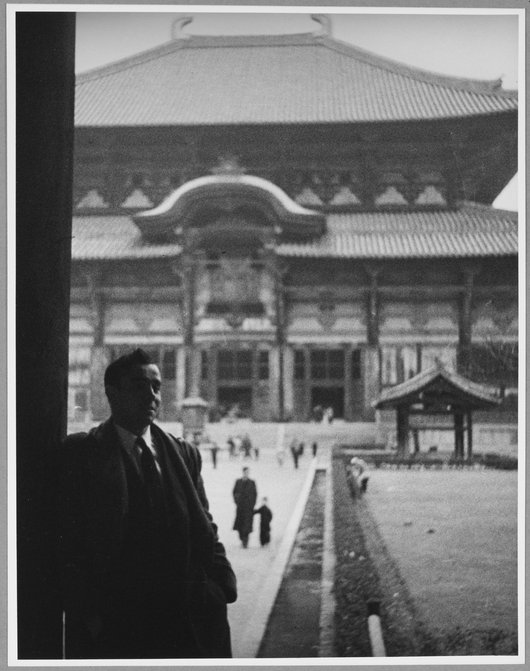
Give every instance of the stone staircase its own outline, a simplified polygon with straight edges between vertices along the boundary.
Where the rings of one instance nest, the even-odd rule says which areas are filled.
[[[276,449],[283,430],[283,447],[288,448],[293,438],[304,442],[308,449],[315,440],[320,446],[328,446],[335,443],[352,445],[366,445],[377,444],[377,428],[375,423],[353,423],[336,420],[331,424],[317,423],[301,423],[291,422],[282,424],[276,423],[260,423],[242,419],[231,423],[227,422],[210,423],[206,425],[205,432],[211,440],[222,446],[230,436],[234,436],[248,434],[253,444],[261,450]],[[182,424],[177,422],[160,422],[163,428],[177,436],[182,436]],[[86,431],[96,422],[84,424],[78,423],[71,423],[68,428],[68,432]]]
[[[311,423],[298,423],[292,422],[283,424],[275,423],[260,423],[247,420],[239,420],[232,423],[224,422],[206,424],[205,432],[211,440],[223,446],[230,436],[234,436],[248,434],[253,444],[261,450],[270,448],[276,449],[283,430],[283,445],[286,449],[290,444],[293,438],[304,442],[308,448],[315,441],[320,445],[329,445],[335,443],[342,443],[350,445],[375,444],[377,439],[377,431],[375,423],[351,423],[338,420],[331,424]],[[176,435],[181,435],[181,424],[169,424],[162,425]]]

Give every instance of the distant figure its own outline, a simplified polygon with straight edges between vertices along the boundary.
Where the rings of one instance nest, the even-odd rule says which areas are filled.
[[[298,452],[300,457],[303,456],[305,447],[305,444],[302,440],[299,444],[298,448]]]
[[[252,443],[248,433],[245,433],[242,439],[241,448],[243,452],[243,458],[245,459],[247,458],[251,458]]]
[[[210,447],[209,448],[211,453],[212,461],[213,468],[216,469],[217,465],[217,456],[220,449],[218,445],[215,443],[210,443]]]
[[[231,436],[227,439],[227,443],[229,458],[233,458],[235,455],[235,444],[233,439]]]
[[[262,504],[258,509],[254,510],[254,514],[260,515],[260,543],[262,547],[270,543],[270,523],[273,516],[271,511],[267,504],[269,503],[267,497],[263,497]]]
[[[242,441],[241,436],[237,435],[233,440],[234,440],[234,452],[237,456],[241,456],[242,454]]]
[[[252,449],[254,455],[254,459],[257,461],[259,458],[259,453],[260,451],[258,446],[256,445],[254,445]]]
[[[315,422],[320,423],[322,422],[324,413],[323,409],[321,405],[316,405],[313,409],[312,413],[313,419]]]
[[[334,411],[332,407],[328,407],[325,414],[328,422],[330,425],[333,421],[334,417]]]
[[[355,479],[361,493],[366,493],[369,476],[366,472],[368,468],[367,464],[364,460],[359,457],[354,457],[350,460],[350,464],[352,475]]]
[[[247,548],[249,536],[253,529],[253,520],[254,508],[257,498],[257,491],[255,482],[249,478],[249,467],[243,467],[242,472],[242,477],[236,480],[233,490],[233,498],[236,505],[236,515],[233,527],[239,534],[243,549]]]
[[[318,448],[318,446],[317,442],[313,442],[312,445],[312,454],[313,458],[316,457]]]
[[[283,465],[285,458],[285,450],[281,444],[276,450],[276,459],[279,466],[283,466]]]
[[[293,460],[295,470],[296,469],[298,469],[298,464],[300,453],[299,448],[299,444],[296,438],[293,438],[293,439],[290,446],[290,450]]]

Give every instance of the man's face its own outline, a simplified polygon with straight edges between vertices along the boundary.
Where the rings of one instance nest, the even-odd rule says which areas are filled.
[[[125,374],[121,377],[118,386],[107,386],[106,390],[113,418],[117,424],[134,433],[139,434],[157,417],[161,401],[161,377],[158,367],[152,364],[134,366]]]
[[[247,479],[249,474],[249,470],[246,468],[244,468],[242,472],[243,479]]]

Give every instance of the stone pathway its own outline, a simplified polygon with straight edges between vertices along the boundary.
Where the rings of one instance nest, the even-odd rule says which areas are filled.
[[[276,571],[275,561],[282,546],[283,539],[305,483],[312,459],[306,455],[299,461],[299,469],[295,470],[290,458],[280,467],[275,459],[274,448],[261,450],[259,461],[234,459],[230,460],[226,454],[221,454],[214,470],[209,454],[204,454],[203,477],[213,516],[219,528],[219,534],[238,579],[239,598],[237,602],[229,606],[229,616],[232,632],[233,654],[235,658],[247,658],[254,650],[256,643],[252,634],[252,621],[257,618],[260,604],[265,596],[261,594],[270,582],[271,572]],[[264,495],[273,513],[271,540],[269,547],[261,548],[259,544],[259,519],[257,515],[247,550],[242,548],[237,534],[232,528],[235,512],[232,496],[232,489],[236,478],[240,476],[243,464],[249,466],[251,478],[256,481],[258,492],[258,503]],[[255,628],[262,627],[264,622],[256,622]],[[258,619],[263,620],[263,612]]]

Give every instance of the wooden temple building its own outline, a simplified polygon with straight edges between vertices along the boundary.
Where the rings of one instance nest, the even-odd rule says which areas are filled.
[[[396,411],[396,445],[398,454],[404,456],[410,453],[411,428],[415,439],[414,452],[420,452],[418,431],[429,426],[426,420],[443,416],[452,416],[451,425],[443,428],[454,431],[454,457],[458,460],[472,460],[473,450],[473,431],[472,427],[473,411],[494,409],[500,402],[498,395],[490,388],[473,382],[435,362],[433,366],[398,384],[383,390],[381,397],[373,404],[376,409],[392,409]],[[424,420],[420,425],[411,426],[411,418],[420,417]],[[434,427],[441,428],[438,422]]]
[[[161,420],[177,420],[181,401],[190,396],[202,396],[216,417],[234,407],[255,421],[308,420],[315,406],[332,407],[336,416],[348,421],[371,420],[381,391],[429,368],[437,358],[474,381],[501,386],[506,408],[517,385],[518,234],[516,213],[494,209],[491,204],[517,170],[517,95],[496,81],[474,81],[443,76],[402,65],[332,38],[326,21],[319,17],[315,33],[287,35],[200,36],[181,32],[165,45],[77,76],[76,93],[69,412],[96,420],[106,414],[101,371],[114,356],[135,345],[149,350],[160,364],[165,382]]]

